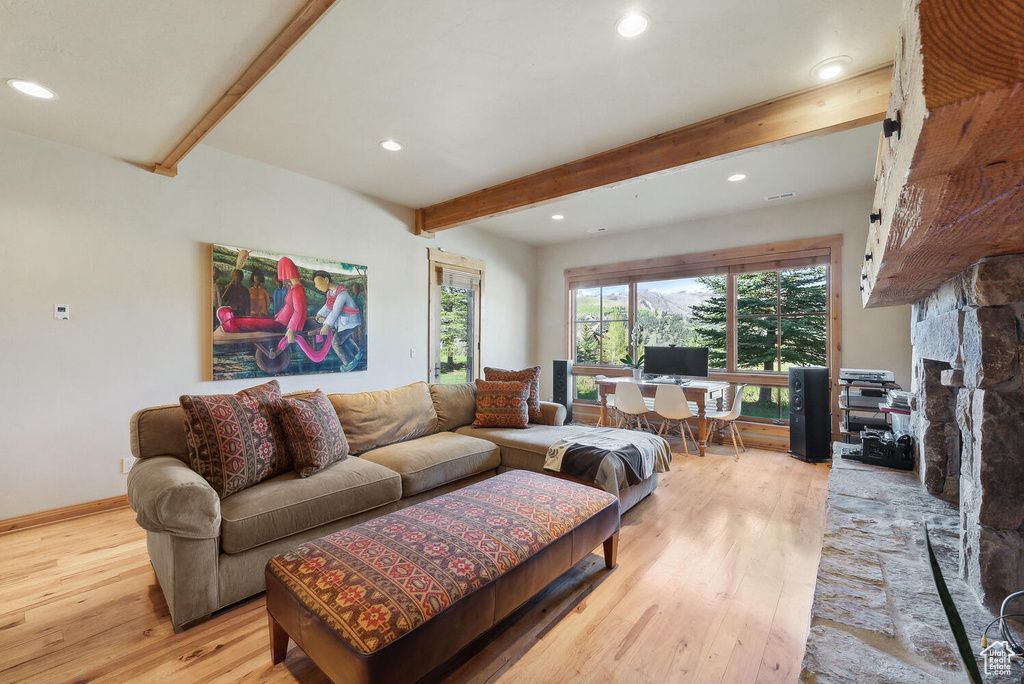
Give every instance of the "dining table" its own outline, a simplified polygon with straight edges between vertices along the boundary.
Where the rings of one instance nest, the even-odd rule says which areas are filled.
[[[709,424],[707,417],[707,404],[714,401],[714,410],[722,410],[725,394],[731,383],[704,379],[691,379],[680,386],[688,402],[692,402],[697,408],[695,414],[698,424],[698,441],[697,446],[700,457],[704,456],[710,435]],[[599,378],[595,381],[599,389],[600,411],[599,426],[608,426],[608,396],[614,395],[616,386],[623,382],[630,382],[638,385],[643,397],[654,397],[659,385],[677,383],[639,379],[626,376]]]

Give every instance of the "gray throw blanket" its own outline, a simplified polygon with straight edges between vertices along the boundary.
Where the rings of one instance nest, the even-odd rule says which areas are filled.
[[[595,484],[605,490],[617,495],[622,488],[638,484],[656,472],[667,472],[671,458],[671,453],[668,443],[662,437],[643,432],[610,428],[584,428],[555,442],[547,452],[544,468],[571,476],[579,480]]]

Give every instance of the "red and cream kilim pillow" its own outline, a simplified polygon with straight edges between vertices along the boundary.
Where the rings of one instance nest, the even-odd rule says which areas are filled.
[[[275,405],[282,400],[279,384],[275,380],[263,385],[243,390],[233,395],[186,395],[179,398],[183,412],[191,468],[206,479],[222,499],[238,491],[290,469],[291,465],[275,415]]]
[[[349,446],[336,411],[329,399],[322,391],[318,390],[311,394],[300,397],[283,398],[278,413],[295,470],[302,477],[308,477],[331,464],[345,458],[349,452]]]
[[[476,383],[477,389],[474,427],[484,427],[526,428],[529,421],[527,403],[530,392],[530,384],[513,381],[487,381],[477,379]]]
[[[489,367],[485,367],[484,371],[486,381],[514,381],[528,384],[530,389],[528,403],[529,421],[539,421],[542,417],[540,406],[539,392],[540,388],[539,382],[541,371],[541,366],[534,366],[523,370],[515,371]]]

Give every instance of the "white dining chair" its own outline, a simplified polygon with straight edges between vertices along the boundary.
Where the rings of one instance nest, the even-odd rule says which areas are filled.
[[[628,381],[616,383],[615,400],[615,407],[620,417],[616,427],[629,429],[635,420],[636,429],[641,430],[646,423],[647,431],[652,430],[645,414],[653,410],[653,403],[648,404],[649,400],[645,400],[639,387],[636,383]]]
[[[746,385],[739,385],[736,389],[735,396],[728,411],[709,411],[706,415],[708,420],[711,420],[713,424],[719,425],[723,427],[728,426],[732,438],[736,461],[739,457],[739,450],[737,447],[737,438],[739,441],[739,446],[745,453],[745,447],[736,427],[735,422],[741,413],[743,396]]]
[[[689,433],[690,438],[699,450],[699,446],[693,435],[691,427],[686,421],[695,417],[686,398],[684,390],[680,386],[666,384],[657,386],[655,395],[653,409],[663,420],[657,434],[668,436],[673,422],[678,423],[680,434],[683,440],[684,452],[689,457],[685,431]]]

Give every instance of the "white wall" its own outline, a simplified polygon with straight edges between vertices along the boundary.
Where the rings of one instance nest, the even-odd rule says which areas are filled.
[[[536,249],[470,229],[451,230],[430,241],[410,234],[412,212],[309,178],[201,146],[181,166],[177,179],[163,178],[110,158],[0,129],[0,352],[4,358],[0,379],[0,519],[125,493],[125,476],[120,474],[120,459],[128,454],[128,419],[136,409],[175,402],[180,394],[230,392],[258,381],[203,382],[208,373],[209,243],[217,242],[368,265],[368,372],[281,378],[284,391],[317,387],[333,393],[384,388],[427,378],[427,246],[486,260],[487,302],[484,313],[484,363],[518,368],[531,362]],[[53,321],[54,303],[70,305],[71,321]]]
[[[842,233],[842,366],[847,367],[892,369],[903,387],[909,389],[911,371],[910,306],[865,310],[861,307],[859,270],[866,242],[872,190],[789,204],[743,213],[702,219],[668,227],[598,237],[539,248],[537,271],[539,275],[536,356],[547,370],[553,359],[566,358],[565,290],[564,270],[569,268],[759,244],[808,237]],[[551,394],[550,372],[542,375],[542,396],[547,397]]]

